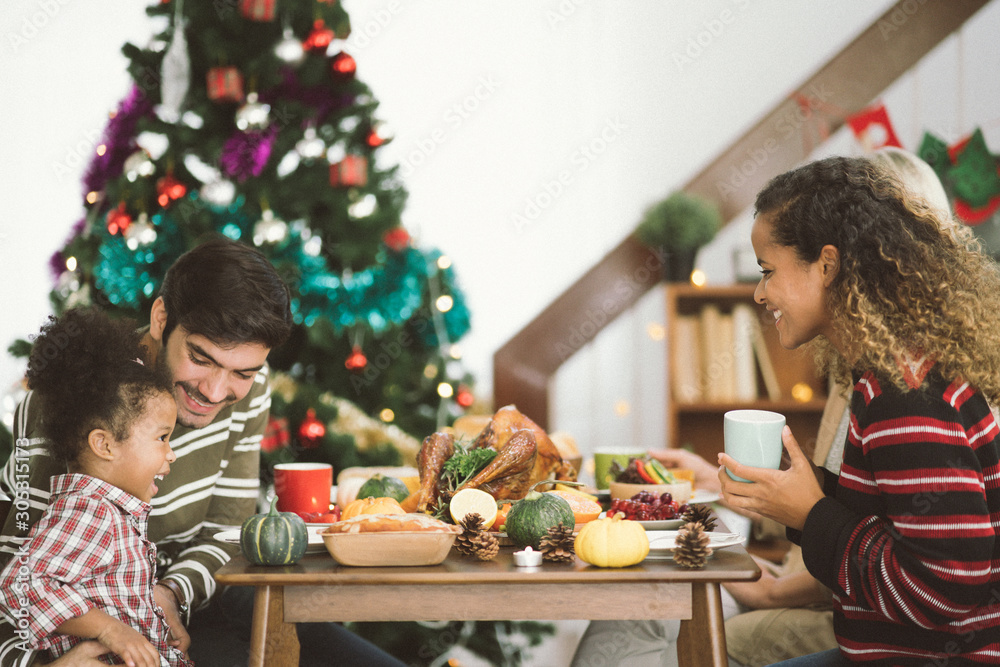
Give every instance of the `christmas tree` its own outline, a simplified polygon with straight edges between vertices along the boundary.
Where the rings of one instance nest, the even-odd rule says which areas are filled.
[[[285,460],[324,460],[341,469],[349,466],[411,463],[421,439],[452,420],[472,403],[471,381],[464,370],[455,343],[469,330],[469,315],[448,258],[438,250],[419,248],[400,222],[407,194],[393,166],[379,163],[379,148],[393,138],[368,87],[356,77],[356,62],[344,49],[350,21],[339,3],[314,0],[217,0],[210,2],[155,2],[147,11],[163,28],[145,48],[125,44],[133,86],[111,116],[83,182],[84,215],[51,261],[57,283],[50,296],[56,313],[76,305],[93,305],[144,320],[166,270],[177,257],[208,236],[218,233],[259,248],[272,262],[292,289],[295,330],[290,341],[270,354],[274,394],[271,427],[262,447],[266,481],[272,463]],[[28,344],[22,341],[13,352],[24,354]]]

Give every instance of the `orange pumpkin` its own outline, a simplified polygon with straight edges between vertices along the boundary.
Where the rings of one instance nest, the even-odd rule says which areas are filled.
[[[353,501],[344,508],[341,514],[341,520],[349,519],[362,514],[405,514],[406,512],[396,499],[388,497],[371,497]]]

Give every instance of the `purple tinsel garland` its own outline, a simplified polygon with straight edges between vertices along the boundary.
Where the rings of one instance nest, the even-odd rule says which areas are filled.
[[[49,260],[49,265],[54,280],[58,280],[59,278],[66,269],[66,259],[61,250],[53,253]],[[86,224],[86,217],[81,217],[73,226],[63,246],[64,247],[73,239],[77,237],[83,230]]]
[[[328,115],[334,111],[351,106],[356,100],[356,95],[352,92],[346,92],[342,91],[332,95],[327,87],[322,85],[306,86],[300,82],[294,70],[290,68],[282,68],[281,73],[282,82],[270,90],[261,92],[260,97],[261,101],[274,106],[278,100],[294,100],[314,108],[315,112],[308,121],[314,124],[322,123]]]
[[[154,104],[138,85],[133,85],[127,96],[121,101],[115,115],[107,124],[101,142],[107,148],[102,155],[95,155],[84,177],[84,194],[103,191],[107,182],[112,178],[118,177],[122,172],[125,160],[138,149],[135,139],[137,124],[141,118],[152,114]]]
[[[275,128],[268,128],[267,130],[259,131],[236,132],[226,141],[221,151],[219,161],[225,173],[241,182],[252,176],[259,176],[269,159],[276,136]]]
[[[106,149],[102,155],[95,154],[83,178],[84,194],[103,191],[107,182],[121,174],[126,160],[138,147],[135,140],[136,126],[141,118],[152,114],[153,105],[150,99],[138,85],[133,84],[129,92],[119,104],[116,114],[110,119],[105,127],[101,141]],[[48,263],[56,281],[65,269],[65,258],[61,250],[54,252]],[[63,247],[83,231],[86,221],[85,216],[74,225]]]

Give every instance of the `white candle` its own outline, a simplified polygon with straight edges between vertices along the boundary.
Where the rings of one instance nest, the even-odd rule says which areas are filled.
[[[543,555],[542,552],[533,550],[531,546],[527,546],[523,551],[514,552],[515,565],[523,567],[533,567],[541,565]]]

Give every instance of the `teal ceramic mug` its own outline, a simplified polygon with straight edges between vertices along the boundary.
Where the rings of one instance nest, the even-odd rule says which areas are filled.
[[[726,454],[742,464],[754,467],[775,469],[779,468],[783,449],[781,435],[785,422],[785,417],[779,413],[761,410],[735,410],[724,413],[724,444]],[[727,469],[727,473],[734,480],[743,482],[750,481],[733,474]]]

